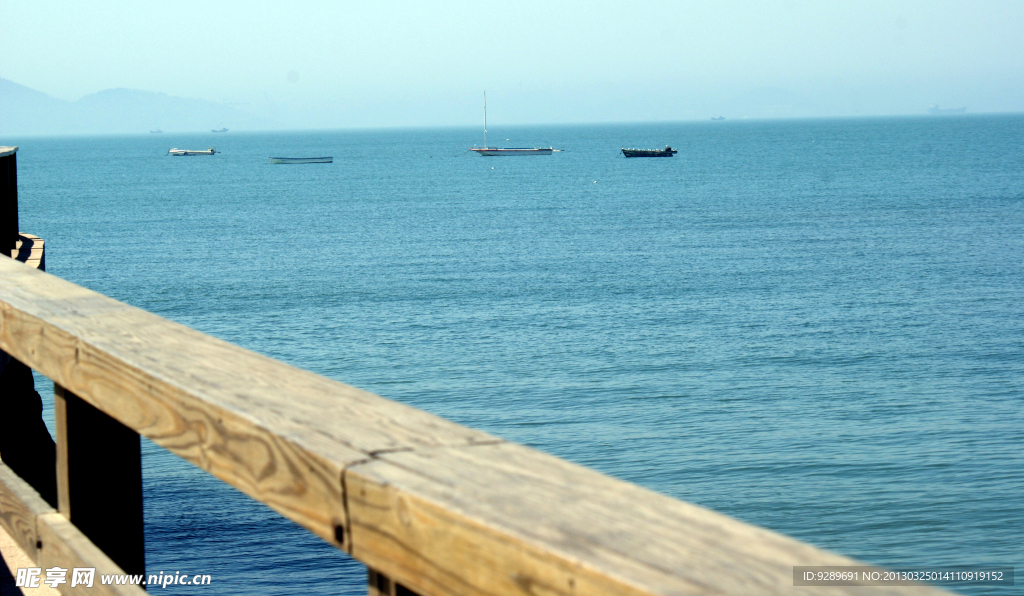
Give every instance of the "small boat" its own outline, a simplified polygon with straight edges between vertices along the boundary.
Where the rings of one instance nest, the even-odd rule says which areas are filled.
[[[718,117],[712,117],[711,120],[714,121],[720,121],[725,120],[724,116],[720,116]]]
[[[333,156],[328,156],[326,157],[270,157],[269,159],[271,164],[297,164],[320,163],[333,163]]]
[[[952,108],[940,108],[939,105],[935,104],[928,109],[928,113],[932,115],[943,115],[964,114],[966,110],[966,107]]]
[[[229,128],[221,128],[219,129],[211,129],[211,132],[216,133],[224,133],[228,132]]]
[[[213,155],[219,152],[212,148],[205,150],[193,150],[172,148],[167,153],[173,156],[184,156],[207,155]]]
[[[156,130],[150,130],[150,133],[157,134],[163,133],[163,131],[159,129],[154,129]]]
[[[561,151],[551,147],[545,148],[510,148],[488,147],[487,142],[487,120],[486,97],[486,92],[484,92],[484,145],[481,147],[471,147],[469,150],[477,153],[482,156],[520,156],[543,155],[551,155],[552,153]]]
[[[561,151],[550,148],[507,148],[485,147],[472,147],[469,151],[473,151],[483,156],[503,156],[550,155],[554,152]]]
[[[671,157],[677,153],[678,151],[666,145],[665,149],[628,149],[624,148],[621,150],[625,157]]]

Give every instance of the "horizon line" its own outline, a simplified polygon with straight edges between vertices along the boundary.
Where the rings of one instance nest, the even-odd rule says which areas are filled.
[[[727,117],[723,120],[714,120],[710,117],[667,120],[607,121],[575,122],[540,122],[516,124],[503,124],[502,128],[515,129],[520,128],[553,127],[662,125],[688,125],[705,123],[711,125],[746,123],[848,120],[865,120],[895,118],[912,118],[946,121],[977,117],[1016,116],[1024,115],[1024,111],[1003,112],[969,112],[954,114],[904,113],[848,115],[761,116],[751,117],[745,116]],[[229,129],[229,134],[242,134],[336,132],[365,132],[383,130],[393,131],[402,130],[429,130],[478,129],[478,125],[467,124],[449,125],[381,125],[313,128],[309,127],[283,128],[261,128]],[[85,137],[116,136],[145,136],[153,134],[172,134],[206,135],[214,134],[211,128],[182,130],[163,130],[159,133],[149,131],[127,132],[0,132],[1,137]]]

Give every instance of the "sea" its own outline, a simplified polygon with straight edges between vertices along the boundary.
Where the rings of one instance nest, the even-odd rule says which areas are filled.
[[[549,157],[482,157],[468,151],[483,135],[474,128],[356,130],[4,138],[17,146],[20,228],[45,238],[47,272],[268,356],[868,563],[892,568],[979,565],[1024,567],[1024,115],[955,116],[514,127],[489,131],[491,145],[561,148]],[[211,574],[211,586],[150,589],[166,594],[366,594],[366,569],[332,546],[176,456],[143,439],[147,573]],[[674,158],[626,159],[621,147],[677,148]],[[334,156],[333,164],[272,165],[270,156]],[[966,594],[1009,594],[1021,588],[960,584],[949,589]],[[217,149],[214,156],[168,157],[171,148]],[[52,390],[48,380],[37,378],[52,429]]]

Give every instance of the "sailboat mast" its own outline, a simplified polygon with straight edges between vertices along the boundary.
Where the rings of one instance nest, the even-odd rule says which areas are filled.
[[[486,97],[486,91],[484,91],[484,144],[484,148],[487,148],[487,143],[486,139],[487,135],[487,120]]]

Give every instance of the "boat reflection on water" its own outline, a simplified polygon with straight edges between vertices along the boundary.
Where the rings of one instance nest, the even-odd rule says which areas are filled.
[[[270,157],[269,159],[271,164],[298,164],[321,163],[333,163],[333,156],[327,156],[325,157]]]

